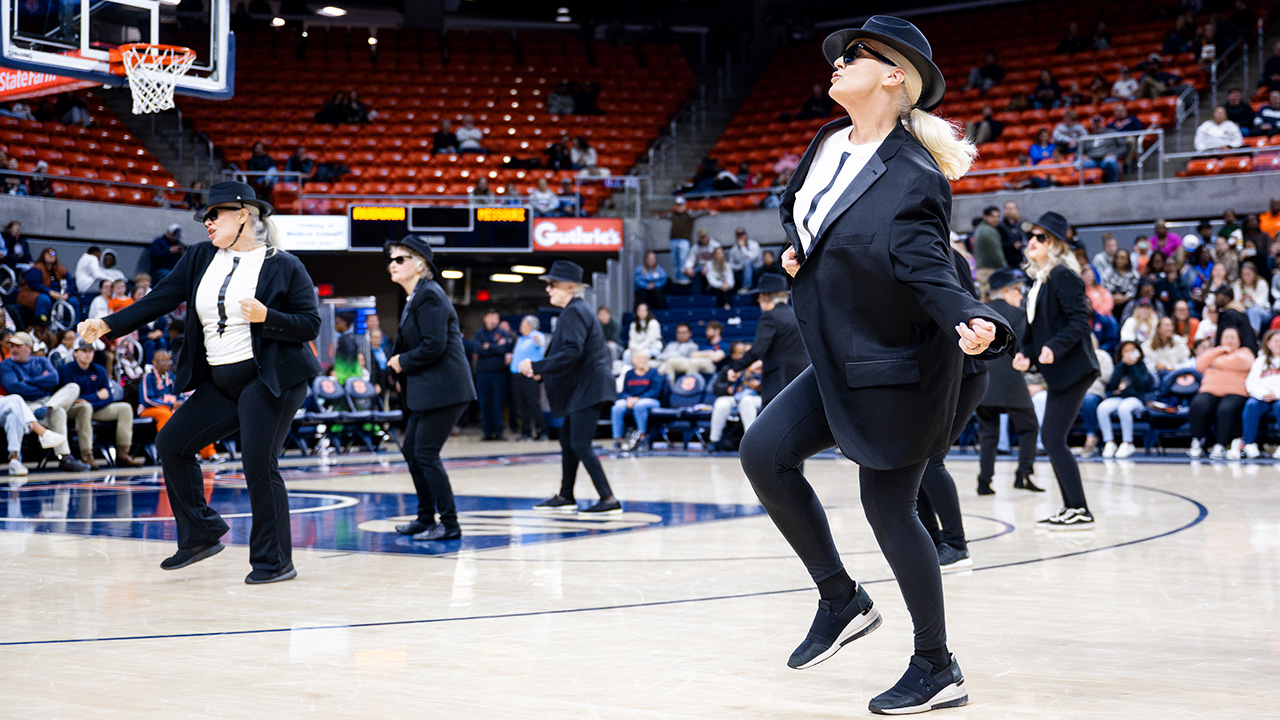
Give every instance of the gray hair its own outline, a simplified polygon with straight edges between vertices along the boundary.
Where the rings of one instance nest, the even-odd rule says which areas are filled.
[[[267,256],[271,258],[279,249],[276,239],[278,232],[270,218],[262,216],[258,208],[249,206],[243,208],[249,212],[249,228],[255,240],[261,243],[267,247]]]
[[[534,315],[527,315],[521,318],[521,324],[528,322],[533,332],[540,330],[540,321],[538,317]]]

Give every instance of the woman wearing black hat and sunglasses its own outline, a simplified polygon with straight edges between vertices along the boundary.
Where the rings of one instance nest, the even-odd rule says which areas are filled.
[[[782,222],[790,243],[782,264],[794,278],[791,297],[811,364],[767,406],[742,440],[741,462],[758,496],[819,587],[819,607],[809,634],[787,662],[795,669],[811,667],[881,624],[867,592],[853,581],[840,560],[822,505],[799,468],[806,458],[835,445],[858,464],[862,503],[874,534],[897,579],[915,628],[915,652],[902,679],[869,702],[872,712],[893,714],[964,705],[968,699],[963,677],[946,644],[942,585],[937,550],[917,514],[916,499],[927,460],[947,449],[960,391],[963,354],[991,358],[1012,350],[1012,334],[1004,320],[973,298],[961,285],[949,250],[950,179],[964,175],[977,151],[954,126],[930,113],[940,105],[946,88],[927,41],[913,24],[894,17],[874,16],[862,28],[837,31],[823,42],[824,56],[835,69],[829,94],[849,115],[824,127],[808,149],[781,199]]]
[[[408,297],[400,321],[389,367],[397,378],[408,415],[402,448],[418,497],[418,515],[412,522],[396,526],[397,533],[412,535],[415,541],[442,541],[458,539],[461,535],[452,489],[439,454],[454,426],[476,395],[456,312],[447,295],[438,283],[432,248],[418,236],[409,235],[400,241],[386,244],[390,279],[404,289]]]
[[[546,281],[550,304],[563,309],[543,359],[538,361],[523,360],[517,368],[526,377],[541,376],[552,414],[563,419],[559,434],[562,456],[562,483],[558,494],[534,506],[535,510],[564,513],[579,512],[574,492],[578,463],[586,469],[600,497],[599,502],[581,511],[590,514],[620,514],[623,506],[614,496],[602,466],[593,449],[592,442],[601,413],[616,400],[616,387],[611,372],[611,358],[603,337],[603,330],[595,314],[583,297],[583,268],[572,262],[558,259],[541,279]]]
[[[306,383],[320,371],[320,364],[309,344],[318,336],[320,321],[315,286],[299,259],[274,247],[268,217],[274,210],[245,183],[221,182],[210,188],[208,204],[194,216],[204,223],[210,241],[191,245],[174,268],[147,296],[113,315],[80,323],[77,330],[88,343],[107,335],[122,336],[186,303],[190,309],[183,346],[177,362],[175,392],[195,391],[158,434],[157,446],[177,527],[178,552],[161,563],[162,569],[176,570],[219,553],[224,547],[219,538],[228,531],[227,523],[204,501],[202,472],[195,456],[201,448],[238,432],[252,516],[249,540],[252,571],[244,580],[251,585],[286,581],[298,575],[292,563],[288,497],[276,462],[295,415],[307,393]]]
[[[1047,385],[1045,410],[1040,432],[1042,442],[1049,456],[1063,499],[1063,509],[1037,524],[1052,530],[1076,530],[1093,528],[1094,520],[1088,508],[1077,462],[1067,443],[1068,434],[1081,409],[1087,391],[1100,372],[1090,339],[1092,328],[1092,309],[1085,295],[1079,265],[1065,239],[1069,224],[1061,214],[1049,212],[1041,216],[1031,230],[1026,248],[1027,273],[1034,283],[1026,298],[1027,328],[1013,362],[1013,369],[1024,372],[1035,366]]]

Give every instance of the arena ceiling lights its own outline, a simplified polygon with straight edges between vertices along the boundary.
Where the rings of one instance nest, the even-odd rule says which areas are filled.
[[[541,275],[547,273],[547,268],[542,266],[526,265],[513,265],[510,270],[514,273],[518,273],[524,275]]]
[[[333,17],[333,18],[345,16],[347,14],[347,10],[343,8],[335,6],[326,6],[314,11],[316,14],[327,17]]]
[[[524,279],[523,275],[500,273],[494,273],[489,276],[490,281],[501,283],[521,283]]]

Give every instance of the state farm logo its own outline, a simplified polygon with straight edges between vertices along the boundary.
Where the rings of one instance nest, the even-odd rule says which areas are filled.
[[[542,250],[573,251],[617,251],[623,246],[622,221],[618,219],[575,219],[562,220],[546,219],[540,220],[534,225],[533,234],[535,249]]]

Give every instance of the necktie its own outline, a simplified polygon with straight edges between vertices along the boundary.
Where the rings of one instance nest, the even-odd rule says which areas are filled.
[[[228,318],[225,306],[225,299],[227,291],[233,275],[240,261],[240,257],[234,257],[231,269],[220,288],[217,302],[219,318],[218,327],[218,333],[221,337],[225,332]]]

